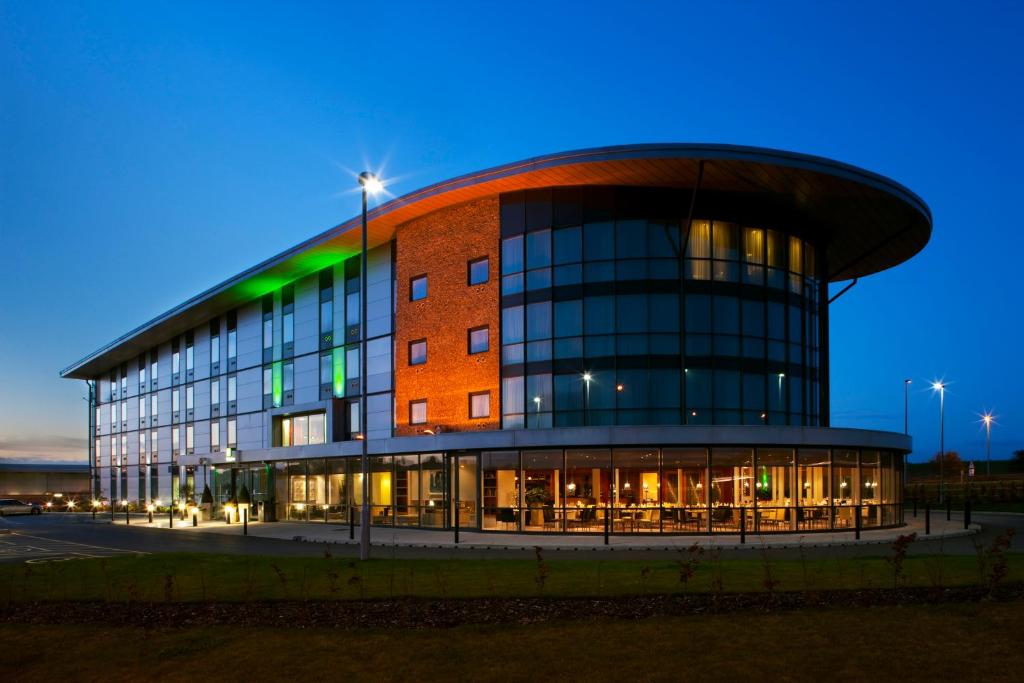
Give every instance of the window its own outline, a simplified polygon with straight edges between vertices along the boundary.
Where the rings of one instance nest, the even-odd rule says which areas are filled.
[[[468,263],[468,284],[471,286],[486,283],[489,279],[489,259],[486,257],[473,260]]]
[[[468,331],[468,350],[469,354],[475,354],[489,351],[489,329],[486,325],[482,327],[473,328]]]
[[[180,455],[180,434],[179,429],[172,429],[171,433],[172,437],[172,455]]]
[[[146,415],[145,416],[146,410],[146,401],[145,397],[140,397],[138,401],[139,407],[139,415],[140,421],[144,420]]]
[[[188,424],[186,427],[186,452],[190,454],[194,452],[194,425]]]
[[[409,365],[418,365],[425,364],[427,359],[427,343],[425,339],[418,340],[409,342]]]
[[[236,419],[229,419],[227,422],[227,445],[230,447],[235,447],[237,442],[236,439]]]
[[[220,450],[220,424],[219,420],[213,420],[210,424],[210,451],[215,452]]]
[[[215,407],[219,405],[220,400],[220,396],[219,379],[212,379],[210,385],[210,398],[211,406]]]
[[[211,364],[217,364],[220,360],[220,344],[219,335],[215,335],[210,338],[210,354]]]
[[[155,429],[150,432],[150,441],[151,455],[154,462],[157,458],[158,452],[158,433]]]
[[[279,427],[276,431],[276,446],[285,447],[319,444],[325,443],[325,435],[326,413],[314,413],[312,414],[284,417],[279,420]]]
[[[151,418],[155,421],[158,415],[158,396],[156,393],[152,393],[150,399],[150,414]]]
[[[172,392],[172,412],[175,413],[179,412],[180,408],[180,393],[179,389],[174,389]]]
[[[158,362],[157,357],[155,352],[151,355],[150,373],[151,381],[155,383],[158,378]]]
[[[428,283],[426,274],[411,278],[410,287],[410,301],[416,301],[426,298],[428,293]]]
[[[489,417],[489,392],[477,392],[469,394],[469,418],[474,419],[485,418]]]
[[[185,362],[186,360],[186,371],[190,371],[194,369],[194,347],[192,343],[188,343],[186,347]]]
[[[425,424],[427,420],[427,402],[425,399],[411,401],[409,402],[409,423],[414,425],[419,424]]]
[[[141,386],[145,384],[146,380],[146,369],[145,365],[144,356],[140,359],[138,369],[138,381],[140,385],[140,389],[141,391]]]
[[[180,370],[180,353],[176,343],[172,352],[172,373],[177,374]]]
[[[228,329],[228,358],[231,359],[236,358],[237,354],[237,330],[233,327]]]
[[[233,403],[236,399],[236,395],[237,377],[234,375],[228,377],[228,401]]]
[[[194,389],[193,385],[188,385],[186,388],[186,410],[194,410]]]
[[[126,422],[127,416],[127,400],[122,400],[120,404],[120,413],[122,422]]]

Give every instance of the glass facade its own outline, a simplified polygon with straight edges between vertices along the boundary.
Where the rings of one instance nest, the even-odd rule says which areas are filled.
[[[897,452],[872,450],[776,447],[651,447],[573,448],[413,454],[370,457],[370,508],[374,526],[426,528],[521,532],[586,533],[609,534],[737,534],[742,525],[748,533],[784,533],[856,529],[858,515],[863,529],[900,525],[903,455]],[[252,520],[267,519],[271,508],[280,520],[347,523],[351,511],[357,520],[363,496],[359,458],[316,458],[240,468],[217,468],[214,474],[214,495],[220,507],[246,483],[253,495]]]
[[[815,247],[792,226],[750,221],[735,206],[711,202],[687,222],[690,193],[643,188],[551,188],[501,195],[501,296],[502,427],[508,429],[596,425],[716,424],[823,425],[822,374],[822,271]]]

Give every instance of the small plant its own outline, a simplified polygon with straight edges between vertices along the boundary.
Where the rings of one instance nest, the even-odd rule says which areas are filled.
[[[1012,544],[1012,540],[1015,533],[1015,528],[1009,528],[1003,533],[995,537],[986,552],[986,557],[988,569],[987,575],[988,589],[993,592],[1008,573],[1008,566],[1006,554]]]
[[[689,582],[695,574],[697,568],[700,563],[704,550],[698,543],[695,542],[684,550],[679,550],[680,558],[676,563],[680,585],[684,594],[687,592]]]
[[[759,551],[761,557],[763,572],[763,577],[762,584],[768,594],[771,595],[780,582],[774,575],[769,557],[768,546],[762,540]]]
[[[649,566],[645,565],[641,567],[640,574],[641,591],[645,594],[648,592],[648,586],[651,570]]]
[[[163,589],[165,602],[171,602],[174,600],[175,582],[175,576],[169,573],[164,575],[164,580]]]
[[[904,562],[906,558],[909,547],[917,538],[916,532],[908,534],[901,535],[891,544],[892,554],[884,559],[893,569],[893,589],[897,588],[901,583],[905,581]]]
[[[283,595],[287,598],[287,593],[288,579],[285,573],[277,564],[272,562],[270,566],[272,570],[275,574],[281,586]]]
[[[545,585],[549,574],[549,570],[542,554],[542,549],[539,545],[534,547],[536,559],[536,574],[534,580],[537,586],[539,594],[543,595]]]
[[[348,566],[352,573],[347,581],[348,586],[356,588],[358,591],[360,599],[364,598],[365,595],[363,582],[359,566],[356,562],[350,561]]]

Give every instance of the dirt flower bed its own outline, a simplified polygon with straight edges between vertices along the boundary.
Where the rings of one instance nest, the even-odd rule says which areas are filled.
[[[531,624],[565,620],[611,619],[634,620],[656,617],[759,612],[768,613],[807,609],[915,605],[1024,600],[1024,582],[1011,582],[993,589],[974,587],[873,589],[820,591],[629,596],[609,598],[540,598],[396,599],[340,601],[275,601],[184,603],[180,602],[123,602],[113,608],[110,602],[78,601],[49,601],[9,603],[0,608],[1,623],[134,625],[149,628],[185,628],[215,625],[280,626],[289,628],[388,629],[424,629],[447,628],[472,624]]]

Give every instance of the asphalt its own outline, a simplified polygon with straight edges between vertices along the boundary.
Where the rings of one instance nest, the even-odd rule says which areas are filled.
[[[595,536],[575,544],[570,537],[509,535],[497,538],[495,534],[463,533],[460,546],[454,546],[452,532],[374,529],[372,556],[391,558],[533,558],[533,545],[543,545],[546,559],[665,559],[677,557],[678,551],[695,541],[718,547],[723,557],[753,557],[765,552],[773,559],[874,556],[887,554],[892,540],[901,533],[918,532],[918,540],[908,549],[911,554],[975,555],[979,546],[989,546],[994,538],[1011,528],[1023,531],[1015,536],[1010,551],[1024,552],[1024,514],[974,513],[971,533],[964,534],[958,512],[947,524],[944,512],[932,512],[932,537],[923,536],[923,512],[915,519],[908,515],[908,527],[898,530],[866,532],[861,543],[853,542],[853,535],[820,535],[747,537],[747,544],[740,546],[726,537],[675,536],[617,539],[612,547],[604,547]],[[210,524],[195,530],[179,522],[176,529],[168,529],[166,519],[151,526],[144,515],[134,516],[130,525],[101,516],[94,521],[90,513],[49,513],[44,515],[0,518],[0,562],[37,562],[136,554],[175,553],[215,553],[268,556],[321,556],[326,549],[339,558],[358,554],[345,526],[294,523],[251,525],[249,536],[243,536],[241,527]]]

